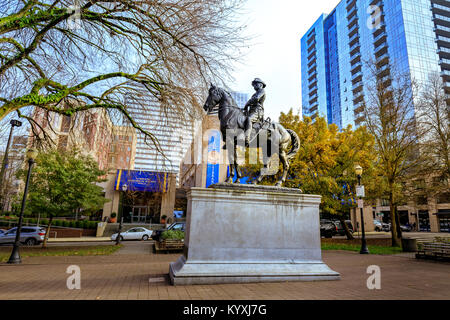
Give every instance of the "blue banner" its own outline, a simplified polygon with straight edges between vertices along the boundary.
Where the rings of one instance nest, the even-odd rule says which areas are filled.
[[[151,192],[166,192],[168,189],[168,173],[152,172],[145,171],[123,170],[118,170],[115,183],[115,190],[120,191],[128,191]]]
[[[219,182],[220,157],[221,145],[221,135],[220,131],[212,130],[209,135],[208,142],[208,151],[207,166],[206,187],[208,187]]]

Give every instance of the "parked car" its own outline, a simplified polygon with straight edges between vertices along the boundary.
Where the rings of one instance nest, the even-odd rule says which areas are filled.
[[[321,219],[320,222],[320,235],[326,238],[332,238],[332,236],[336,235],[338,231],[336,224],[335,224],[330,220],[325,219]]]
[[[383,231],[383,223],[378,220],[375,220],[374,218],[373,222],[375,227],[375,231],[379,232]]]
[[[159,241],[162,233],[165,231],[172,230],[178,230],[185,231],[185,222],[176,222],[174,223],[173,223],[168,227],[165,229],[155,230],[152,236],[152,239],[156,241]]]
[[[142,240],[146,241],[152,237],[153,231],[142,227],[136,227],[120,233],[120,240]],[[111,236],[111,240],[116,241],[118,234],[119,233],[116,233]]]
[[[411,227],[408,223],[407,225],[400,225],[400,228],[402,232],[411,232],[412,230],[412,225]]]
[[[337,228],[337,232],[336,233],[342,236],[346,235],[345,230],[340,221],[334,221],[334,225],[335,224]],[[350,220],[345,220],[345,222],[347,225],[350,232],[351,233],[355,232],[354,231],[353,226]]]
[[[30,246],[36,245],[42,243],[45,237],[46,229],[41,227],[27,226],[21,228],[20,242]],[[15,242],[17,226],[5,232],[0,234],[0,244],[6,244]]]
[[[386,232],[390,232],[391,230],[391,224],[389,223],[382,223],[382,230]]]

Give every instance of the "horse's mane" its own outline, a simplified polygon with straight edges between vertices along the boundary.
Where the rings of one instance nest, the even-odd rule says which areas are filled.
[[[229,107],[238,108],[236,109],[242,110],[242,109],[238,107],[236,102],[232,96],[228,91],[224,89],[219,87],[218,89],[222,91],[222,93],[227,95],[232,103],[233,104]]]

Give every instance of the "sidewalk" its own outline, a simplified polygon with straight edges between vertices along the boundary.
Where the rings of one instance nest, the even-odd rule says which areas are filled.
[[[446,300],[450,299],[450,278],[448,274],[450,263],[440,263],[413,259],[402,256],[372,255],[362,255],[350,252],[327,251],[323,252],[323,259],[332,269],[341,273],[341,281],[259,283],[182,286],[170,286],[168,279],[169,263],[179,259],[180,254],[133,254],[136,248],[124,249],[122,253],[108,256],[35,257],[25,258],[22,265],[0,264],[0,299],[18,299],[22,300],[36,299],[51,300],[55,299],[86,300],[118,299],[165,300],[183,299],[228,300],[242,299],[247,300],[264,300],[268,299],[281,300],[321,299],[344,300],[417,299]],[[81,290],[68,290],[67,285],[68,275],[65,270],[72,265],[79,266],[81,271]],[[372,265],[381,266],[381,290],[368,290],[367,285],[368,277],[367,268]],[[143,247],[149,247],[147,243],[142,243]]]
[[[79,237],[75,238],[49,238],[48,240],[49,244],[51,242],[102,242],[106,241],[111,242],[111,238],[107,237]]]

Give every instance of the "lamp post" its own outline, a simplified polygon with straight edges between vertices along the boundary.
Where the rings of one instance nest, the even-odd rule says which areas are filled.
[[[1,207],[2,213],[4,208],[3,203],[3,194],[4,186],[3,186],[6,173],[6,169],[7,169],[9,164],[8,159],[8,154],[12,138],[14,127],[20,127],[23,123],[17,120],[11,120],[10,123],[11,127],[9,136],[7,144],[5,151],[3,162],[0,174],[0,191]]]
[[[120,217],[118,217],[119,219],[119,227],[118,234],[116,238],[116,245],[119,245],[120,243],[121,232],[122,228],[123,218],[123,203],[124,195],[122,195],[122,206],[121,210],[119,210]],[[128,188],[126,184],[125,183],[122,187],[122,191],[125,193],[126,192]]]
[[[24,192],[18,224],[16,231],[16,235],[12,253],[8,261],[9,264],[21,264],[21,259],[19,251],[20,243],[20,237],[22,225],[24,211],[26,203],[27,196],[30,179],[33,165],[34,165],[36,156],[37,156],[37,151],[34,149],[29,149],[26,154],[28,161],[29,166],[28,171]]]
[[[361,184],[361,177],[363,172],[363,168],[361,166],[357,165],[355,168],[355,173],[357,174],[359,190],[357,193],[359,197],[360,201],[359,205],[360,209],[361,221],[361,230],[362,236],[361,241],[361,247],[360,254],[369,254],[369,249],[368,251],[365,235],[364,215],[363,212],[362,198],[364,195],[363,191],[363,187]]]

